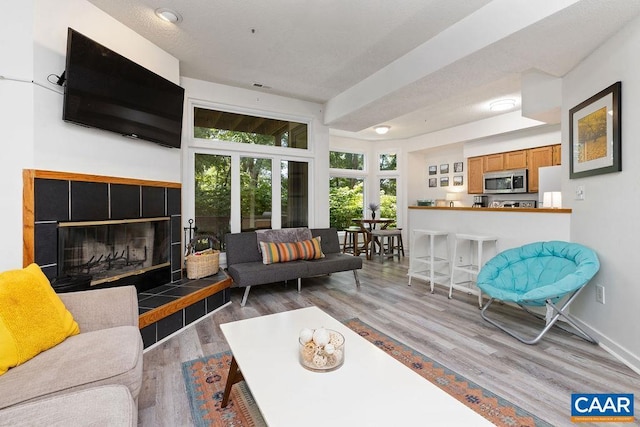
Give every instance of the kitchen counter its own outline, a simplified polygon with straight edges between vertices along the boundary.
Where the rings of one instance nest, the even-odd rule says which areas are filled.
[[[490,208],[410,206],[408,212],[407,237],[411,238],[414,229],[440,230],[448,232],[450,245],[452,249],[454,234],[458,233],[496,236],[498,240],[497,245],[500,251],[519,246],[532,242],[557,240],[566,241],[570,240],[571,209]]]
[[[541,213],[564,214],[570,214],[573,210],[566,208],[497,208],[463,207],[445,207],[423,206],[409,206],[408,209],[427,210],[442,210],[465,211],[488,212],[508,212],[531,213]]]

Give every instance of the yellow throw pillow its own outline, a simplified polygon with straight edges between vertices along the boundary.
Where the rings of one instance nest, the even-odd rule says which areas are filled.
[[[36,264],[32,264],[23,269],[6,271],[0,274],[0,375],[4,374],[9,368],[22,364],[41,352],[53,347],[63,341],[68,337],[79,333],[79,327],[73,318],[51,286],[49,281]]]

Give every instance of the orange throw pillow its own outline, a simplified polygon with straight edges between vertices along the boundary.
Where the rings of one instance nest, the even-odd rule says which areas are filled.
[[[296,242],[299,255],[299,259],[307,260],[311,260],[323,258],[325,256],[322,251],[321,246],[321,238],[322,237],[318,236],[308,240]]]

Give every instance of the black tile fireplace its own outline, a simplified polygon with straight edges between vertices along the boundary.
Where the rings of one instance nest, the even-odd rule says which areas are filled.
[[[91,287],[116,286],[130,284],[136,286],[139,292],[164,284],[180,282],[182,278],[181,205],[181,190],[179,184],[50,172],[46,177],[33,177],[33,258],[50,280],[91,275]]]
[[[193,280],[182,277],[183,231],[181,216],[181,185],[176,183],[52,171],[25,169],[23,175],[23,266],[36,262],[51,281],[56,293],[123,285],[135,285],[138,293],[141,333],[146,348],[229,302],[231,279],[221,271],[210,277]]]

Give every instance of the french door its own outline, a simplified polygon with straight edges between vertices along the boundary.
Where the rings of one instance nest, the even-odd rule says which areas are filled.
[[[259,156],[233,152],[195,152],[193,159],[193,208],[195,223],[199,233],[210,235],[218,239],[223,250],[224,235],[229,232],[248,231],[260,229],[309,226],[309,162],[266,156]]]

